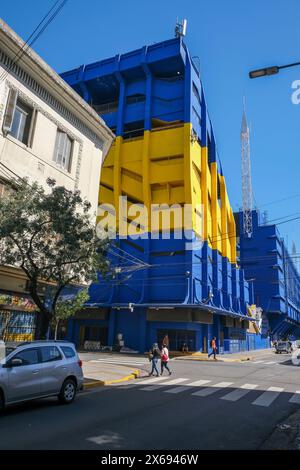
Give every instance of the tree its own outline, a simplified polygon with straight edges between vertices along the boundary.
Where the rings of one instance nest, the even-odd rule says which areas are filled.
[[[56,341],[57,337],[59,324],[61,320],[66,320],[71,317],[75,315],[77,311],[78,311],[82,308],[89,298],[88,289],[84,289],[77,291],[79,292],[75,295],[66,296],[69,297],[65,299],[60,297],[57,302],[55,311],[55,315],[52,319],[52,324],[54,328],[54,338]]]
[[[55,318],[58,299],[66,287],[72,285],[82,285],[96,279],[99,272],[106,277],[110,269],[106,254],[109,245],[108,238],[97,236],[95,224],[91,221],[90,204],[82,199],[79,191],[72,192],[61,186],[56,186],[55,180],[47,179],[47,191],[36,182],[30,185],[26,179],[20,179],[0,200],[0,265],[13,265],[23,270],[29,281],[29,292],[38,309],[36,339],[45,339],[50,321]],[[41,294],[40,283],[51,285],[53,294],[50,302]]]

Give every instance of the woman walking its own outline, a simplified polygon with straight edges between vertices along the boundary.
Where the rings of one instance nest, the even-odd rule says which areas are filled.
[[[161,375],[163,375],[163,373],[164,367],[169,373],[170,376],[172,372],[171,371],[169,368],[168,364],[169,360],[169,354],[167,346],[163,344],[161,352]]]
[[[154,343],[149,353],[149,360],[151,361],[152,365],[152,369],[150,374],[148,375],[151,376],[152,376],[155,370],[157,378],[159,376],[159,372],[157,367],[157,363],[161,355],[159,348],[157,343]]]

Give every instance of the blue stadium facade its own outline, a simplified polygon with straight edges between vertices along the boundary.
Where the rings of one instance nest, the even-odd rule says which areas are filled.
[[[263,308],[263,328],[265,333],[269,332],[273,339],[285,339],[289,337],[296,339],[300,336],[300,277],[293,258],[289,253],[281,236],[278,229],[275,224],[261,224],[259,212],[254,210],[252,214],[253,226],[253,236],[250,238],[245,237],[242,230],[240,230],[240,263],[245,272],[246,279],[252,279],[253,288],[254,302]],[[240,227],[242,227],[242,212],[239,216]]]
[[[77,68],[61,75],[86,100],[94,107],[116,135],[116,140],[103,164],[99,192],[99,203],[117,207],[119,196],[127,196],[128,204],[143,203],[148,208],[153,204],[190,204],[193,209],[193,223],[189,233],[180,238],[176,237],[184,228],[184,222],[172,225],[170,239],[166,239],[160,226],[156,237],[146,226],[139,225],[140,232],[149,236],[135,238],[119,234],[118,241],[112,249],[112,263],[121,268],[113,281],[107,282],[101,279],[90,287],[90,301],[85,310],[79,313],[69,326],[69,337],[81,347],[86,340],[100,340],[102,344],[115,345],[118,334],[122,334],[126,346],[144,352],[155,341],[160,342],[165,335],[169,336],[171,350],[177,350],[186,342],[190,350],[206,352],[211,338],[217,336],[220,352],[232,351],[267,346],[269,341],[255,334],[249,314],[248,306],[253,303],[252,292],[243,270],[238,267],[236,256],[236,225],[228,197],[225,180],[217,154],[214,134],[199,73],[192,60],[188,50],[180,37]],[[203,231],[199,233],[196,222],[198,203],[203,207]],[[189,235],[203,244],[187,250]],[[135,219],[129,216],[128,223]]]

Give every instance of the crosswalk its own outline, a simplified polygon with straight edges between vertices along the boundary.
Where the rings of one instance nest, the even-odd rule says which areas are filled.
[[[256,364],[254,365],[280,365],[280,362],[275,361],[261,360],[257,360],[253,361],[244,361],[243,364],[250,365]]]
[[[273,404],[276,400],[282,396],[286,397],[290,403],[300,405],[300,390],[286,389],[282,387],[268,386],[263,386],[256,383],[248,383],[240,384],[224,380],[222,381],[215,381],[211,379],[192,380],[188,378],[184,377],[173,378],[169,377],[150,377],[152,378],[139,379],[132,383],[124,385],[120,385],[117,387],[125,390],[132,389],[136,389],[142,392],[151,392],[159,389],[163,394],[175,395],[183,393],[187,393],[192,397],[200,397],[204,398],[216,395],[218,399],[233,403],[248,397],[249,395],[250,400],[249,404],[254,406],[267,408]],[[255,396],[249,394],[255,392]]]

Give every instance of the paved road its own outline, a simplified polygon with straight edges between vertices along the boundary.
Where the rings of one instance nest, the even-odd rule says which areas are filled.
[[[88,391],[79,394],[74,404],[70,406],[59,406],[54,398],[12,407],[0,418],[0,449],[164,449],[258,449],[277,424],[300,407],[300,367],[292,365],[289,356],[283,355],[278,356],[270,352],[253,362],[234,363],[171,361],[173,372],[171,376],[138,379],[132,383]]]

